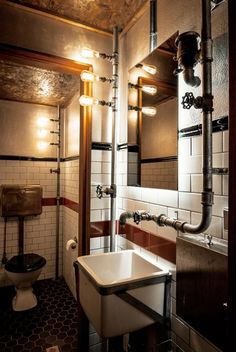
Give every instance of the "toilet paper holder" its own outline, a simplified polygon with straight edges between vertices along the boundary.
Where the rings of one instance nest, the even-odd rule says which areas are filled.
[[[70,249],[75,249],[77,245],[78,241],[76,236],[74,236],[74,238],[67,241],[66,247],[68,251]]]

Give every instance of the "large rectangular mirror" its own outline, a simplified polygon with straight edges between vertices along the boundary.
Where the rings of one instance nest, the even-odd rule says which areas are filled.
[[[174,59],[176,52],[175,40],[177,36],[177,32],[175,34],[129,71],[128,124],[128,186],[138,186],[152,188],[156,188],[177,190],[178,186],[178,152],[177,148],[178,142],[178,122],[177,77],[174,72],[177,68],[177,63]]]

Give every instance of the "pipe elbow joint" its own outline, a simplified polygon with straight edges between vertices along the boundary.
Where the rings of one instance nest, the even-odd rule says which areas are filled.
[[[119,218],[119,223],[121,226],[125,226],[127,219],[128,219],[133,217],[133,213],[131,212],[125,212],[121,213],[121,214]]]
[[[183,75],[183,76],[185,83],[193,87],[198,87],[201,83],[201,81],[199,77],[194,75],[194,70],[191,66],[190,68],[184,68]]]

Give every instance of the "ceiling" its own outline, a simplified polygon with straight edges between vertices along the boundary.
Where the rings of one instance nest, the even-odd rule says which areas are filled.
[[[6,60],[0,57],[0,99],[56,106],[67,106],[73,97],[79,90],[79,77],[75,75],[49,70],[32,65],[24,65],[10,59]],[[50,13],[65,18],[70,19],[89,26],[109,32],[112,32],[114,26],[125,27],[143,6],[148,0],[52,0],[9,0],[12,2]]]
[[[114,26],[119,26],[120,28],[124,28],[136,13],[141,9],[143,5],[150,0],[65,0],[13,0],[11,1],[14,2],[48,12],[65,18],[70,19],[95,28],[110,32],[112,32]]]
[[[79,76],[44,69],[32,66],[19,64],[6,60],[0,60],[0,99],[11,100],[20,102],[24,102],[47,105],[55,106],[59,105],[63,107],[67,106],[75,94],[79,91],[80,85],[80,81]]]

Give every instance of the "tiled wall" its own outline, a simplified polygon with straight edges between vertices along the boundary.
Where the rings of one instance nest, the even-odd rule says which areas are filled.
[[[91,218],[91,222],[109,220],[110,218],[110,196],[104,195],[103,199],[98,199],[96,195],[96,189],[98,185],[104,186],[102,188],[110,187],[111,179],[111,151],[92,150],[91,155],[91,212],[90,214]]]
[[[179,139],[178,166],[178,191],[137,187],[126,187],[125,165],[127,165],[127,156],[125,151],[120,151],[118,168],[119,174],[119,213],[128,210],[146,210],[157,215],[164,213],[171,217],[176,218],[195,224],[199,223],[201,216],[202,166],[202,136]],[[223,116],[228,115],[228,102],[227,93],[228,89],[227,46],[227,2],[215,10],[212,16],[214,47],[213,79],[214,110],[213,119]],[[161,44],[177,30],[181,33],[190,30],[200,31],[201,24],[200,9],[200,2],[193,0],[190,5],[188,0],[175,1],[174,7],[168,2],[158,1],[158,40]],[[216,351],[215,347],[193,329],[185,322],[175,315],[175,293],[176,279],[173,275],[172,290],[172,310],[173,314],[172,325],[173,336],[186,351],[197,352],[209,352]],[[148,55],[148,18],[145,14],[142,19],[127,33],[122,36],[123,43],[121,47],[128,58],[128,69],[132,68],[135,64]],[[214,175],[213,180],[214,201],[212,222],[210,228],[205,232],[221,240],[225,238],[223,227],[223,209],[228,205],[227,188],[228,176]],[[228,131],[213,133],[213,167],[228,167]],[[183,110],[179,100],[179,129],[201,123],[202,116],[199,110],[192,109],[192,111]],[[158,227],[152,222],[141,222],[139,227],[153,234],[175,241],[177,232],[171,228],[163,227]],[[125,129],[127,116],[127,111],[122,110],[119,143],[125,143],[127,134]],[[184,84],[180,75],[179,80],[179,97],[183,96],[186,91],[193,91],[195,96],[201,95],[201,88],[193,89]],[[124,71],[127,76],[127,61],[123,60]],[[201,65],[197,65],[196,73],[201,75]],[[127,101],[127,91],[124,91],[123,101]],[[141,37],[146,45],[138,46]],[[162,16],[167,12],[169,16]],[[133,226],[137,226],[130,220]],[[124,73],[122,79],[125,80]]]
[[[47,264],[43,269],[40,278],[47,278],[54,277],[55,273],[55,234],[56,206],[43,206],[41,215],[33,217],[25,217],[25,253],[33,252],[43,256],[47,260]],[[55,197],[56,187],[56,175],[50,173],[50,168],[55,168],[55,162],[31,161],[26,161],[0,160],[0,184],[40,184],[43,189],[43,198],[48,198]],[[9,258],[17,254],[18,250],[17,244],[18,236],[18,223],[17,218],[9,218],[7,224],[7,257]],[[0,217],[0,229],[1,233],[0,252],[2,255],[3,245],[4,219]],[[5,276],[1,275],[0,278],[0,285],[6,285]],[[61,269],[62,259],[60,255],[60,273]]]
[[[66,244],[68,240],[76,238],[78,239],[78,228],[79,224],[78,215],[78,211],[71,209],[64,205],[63,208],[63,219],[62,226],[63,240],[62,245],[63,251],[63,275],[72,293],[76,298],[75,279],[75,275],[73,265],[73,263],[76,259],[78,255],[78,246],[74,249],[66,250]],[[63,198],[67,200],[72,201],[77,204],[79,199],[79,157],[78,159],[63,162],[61,170],[61,193]]]

